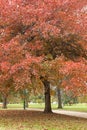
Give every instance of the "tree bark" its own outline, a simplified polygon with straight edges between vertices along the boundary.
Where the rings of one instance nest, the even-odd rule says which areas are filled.
[[[5,109],[7,108],[7,96],[3,96],[3,103],[2,108]]]
[[[62,101],[61,96],[61,92],[60,88],[57,88],[58,101],[58,108],[62,108]]]
[[[28,103],[27,99],[24,98],[23,105],[24,110],[26,110],[27,107],[28,109]]]
[[[25,102],[26,102],[24,98],[23,105],[24,111],[26,109],[26,105]]]
[[[52,113],[51,103],[50,90],[50,85],[49,81],[45,80],[43,82],[44,86],[45,94],[44,92],[45,96],[45,104],[44,113]]]

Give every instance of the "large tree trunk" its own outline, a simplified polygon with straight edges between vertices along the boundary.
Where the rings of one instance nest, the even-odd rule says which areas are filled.
[[[62,104],[61,93],[61,89],[59,88],[57,88],[58,101],[58,108],[62,108]]]
[[[3,96],[3,103],[2,108],[5,109],[7,108],[7,96]]]
[[[50,83],[46,80],[43,81],[44,86],[45,94],[44,92],[45,96],[45,105],[44,112],[47,113],[52,113],[51,103],[50,90]]]
[[[25,102],[26,102],[24,98],[23,105],[24,111],[26,109],[26,105]]]

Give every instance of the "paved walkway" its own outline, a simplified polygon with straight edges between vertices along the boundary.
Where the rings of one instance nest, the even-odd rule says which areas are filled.
[[[52,110],[52,112],[60,114],[65,115],[76,117],[84,118],[87,119],[87,113],[85,112],[78,112],[74,111],[62,110]],[[29,108],[31,109],[27,109],[30,110],[43,111],[45,110],[41,109],[35,109]]]
[[[87,120],[87,113],[85,112],[80,112],[72,111],[60,110],[53,110],[54,113],[63,114],[63,115],[67,115],[71,116],[76,117],[86,118]]]

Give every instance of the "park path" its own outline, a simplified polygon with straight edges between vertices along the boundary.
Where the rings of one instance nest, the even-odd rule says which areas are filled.
[[[87,119],[87,113],[85,112],[78,112],[74,111],[62,110],[52,110],[53,114],[54,113],[65,115],[76,117],[84,118]],[[41,109],[34,109],[30,108],[32,109],[27,109],[30,110],[43,111],[45,110]]]
[[[58,113],[59,114],[71,116],[75,117],[86,118],[87,120],[87,113],[86,112],[82,112],[70,111],[66,110],[68,111],[64,110],[53,110],[54,113]]]

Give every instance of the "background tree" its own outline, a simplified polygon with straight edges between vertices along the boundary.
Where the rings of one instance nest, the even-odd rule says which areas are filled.
[[[64,91],[63,92],[63,104],[66,105],[71,105],[77,103],[78,103],[78,97],[74,95],[75,94],[71,91],[66,91],[68,92]]]
[[[87,103],[87,95],[82,95],[78,96],[78,102],[81,103]]]

